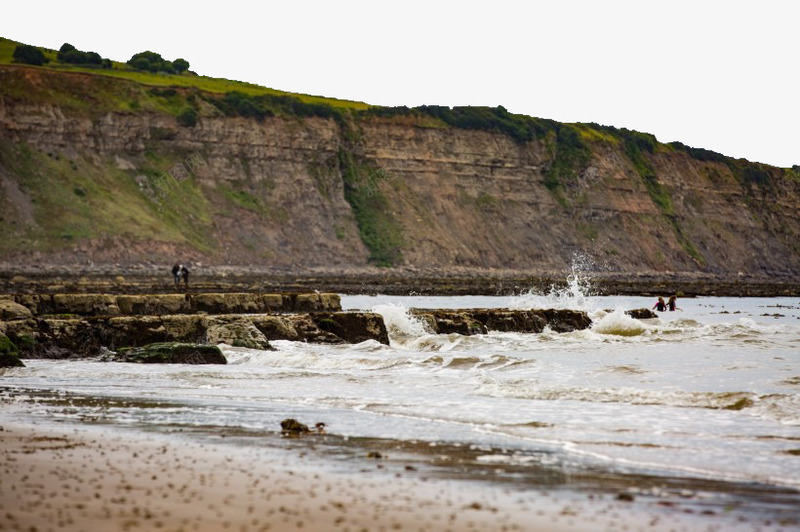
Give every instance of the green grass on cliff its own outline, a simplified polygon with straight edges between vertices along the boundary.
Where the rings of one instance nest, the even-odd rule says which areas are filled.
[[[127,64],[114,61],[112,69],[100,69],[60,63],[56,61],[56,50],[41,48],[51,62],[41,67],[25,67],[86,74],[128,80],[144,85],[166,87],[191,88],[210,93],[221,94],[235,91],[252,96],[268,95],[273,96],[288,96],[309,104],[324,104],[335,108],[354,109],[365,109],[370,106],[362,102],[342,100],[320,96],[286,92],[250,83],[195,75],[190,73],[178,74],[155,73],[133,70]],[[0,64],[13,64],[13,51],[19,43],[0,36]]]
[[[151,158],[135,170],[121,170],[111,161],[88,160],[80,156],[69,158],[57,153],[42,153],[23,144],[2,141],[0,145],[0,166],[14,177],[21,192],[29,199],[35,224],[17,224],[17,230],[4,231],[6,238],[0,247],[9,251],[52,251],[71,248],[84,240],[100,240],[121,237],[142,241],[188,244],[199,250],[210,251],[215,245],[211,236],[211,208],[203,193],[192,178],[164,188],[162,195],[156,185],[162,180],[174,157],[166,155]]]
[[[679,243],[690,257],[702,265],[707,264],[705,259],[686,234],[675,212],[671,197],[667,189],[661,183],[646,154],[654,153],[659,144],[654,136],[624,129],[615,131],[622,138],[625,154],[641,178],[651,199],[661,213],[663,218],[671,227]]]
[[[561,124],[555,134],[554,155],[552,164],[545,174],[544,184],[563,207],[569,207],[569,202],[564,189],[577,179],[580,173],[585,170],[591,159],[591,152],[578,129],[568,124]]]
[[[401,224],[392,216],[391,205],[380,189],[392,177],[374,167],[343,147],[339,152],[339,164],[344,183],[344,194],[353,211],[362,241],[370,252],[369,261],[381,267],[390,267],[402,263],[402,248],[404,243]]]

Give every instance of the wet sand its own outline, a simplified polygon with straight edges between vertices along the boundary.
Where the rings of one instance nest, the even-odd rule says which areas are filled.
[[[303,456],[273,449],[247,448],[201,443],[165,436],[123,432],[97,427],[23,424],[2,422],[0,443],[0,530],[29,531],[285,531],[335,531],[348,532],[406,530],[417,531],[491,531],[714,530],[713,522],[682,522],[682,516],[670,516],[632,506],[627,502],[601,497],[547,494],[539,491],[516,491],[483,484],[421,478],[381,469],[370,462],[358,473],[343,473],[305,463]]]

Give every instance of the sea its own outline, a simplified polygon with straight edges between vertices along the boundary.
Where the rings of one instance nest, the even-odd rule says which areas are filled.
[[[725,529],[754,529],[769,525],[800,531],[800,298],[678,297],[678,310],[644,320],[631,319],[624,310],[654,307],[655,297],[593,296],[588,285],[573,278],[566,288],[504,296],[431,297],[427,296],[342,295],[344,310],[370,310],[384,316],[391,345],[370,341],[352,345],[326,345],[273,340],[273,352],[221,346],[229,364],[210,366],[123,364],[94,360],[25,360],[26,367],[0,370],[0,419],[35,420],[40,423],[103,425],[123,430],[203,440],[229,446],[267,445],[288,453],[312,454],[333,470],[359,469],[366,455],[405,465],[408,474],[522,490],[543,490],[590,496],[601,495],[668,511],[692,513]],[[432,334],[408,312],[413,308],[563,308],[587,311],[593,322],[590,329],[561,334],[548,330],[538,334],[492,332],[482,335]],[[296,438],[282,437],[280,423],[290,417],[310,426],[325,423],[325,435]]]

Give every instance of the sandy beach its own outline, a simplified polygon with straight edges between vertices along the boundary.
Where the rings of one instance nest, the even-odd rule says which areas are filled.
[[[713,529],[713,523],[687,522],[634,509],[629,503],[608,498],[556,496],[538,492],[509,490],[488,485],[408,477],[400,471],[392,472],[368,459],[358,474],[342,474],[312,467],[293,454],[270,449],[230,447],[88,426],[49,426],[13,423],[2,423],[0,465],[0,530],[27,531],[237,531],[337,531],[348,532],[401,530],[477,531],[496,530],[580,531],[615,530],[690,530]]]

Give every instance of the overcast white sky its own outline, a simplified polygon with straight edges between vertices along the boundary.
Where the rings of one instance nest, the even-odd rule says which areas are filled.
[[[678,140],[689,145],[783,167],[800,164],[800,52],[798,5],[794,0],[726,1],[709,0],[635,1],[631,0],[446,2],[407,0],[402,2],[350,1],[177,2],[144,0],[126,3],[48,0],[33,3],[11,2],[3,7],[0,35],[14,40],[57,49],[65,42],[123,62],[135,53],[150,49],[169,59],[184,57],[199,74],[252,82],[277,89],[336,97],[383,105],[503,105],[512,112],[569,122],[594,122],[652,133],[663,142]]]

